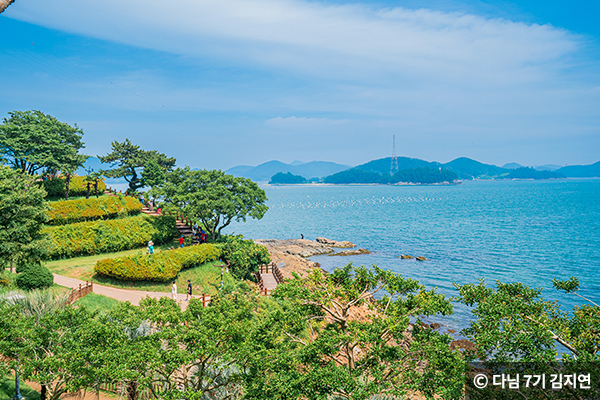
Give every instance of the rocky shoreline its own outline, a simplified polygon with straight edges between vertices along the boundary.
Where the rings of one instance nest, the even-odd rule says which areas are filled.
[[[269,252],[272,261],[278,265],[285,279],[292,278],[294,272],[295,273],[302,275],[315,268],[320,268],[320,264],[306,259],[312,256],[330,254],[335,252],[334,248],[349,248],[356,247],[353,243],[346,241],[337,241],[320,237],[314,241],[306,239],[288,239],[284,240],[272,239],[264,239],[254,240],[255,243],[265,246]]]

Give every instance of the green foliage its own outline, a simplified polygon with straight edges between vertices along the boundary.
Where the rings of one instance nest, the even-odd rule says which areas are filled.
[[[65,177],[60,177],[58,178],[52,178],[44,181],[38,182],[47,192],[47,198],[51,199],[64,198],[65,192]],[[87,193],[87,186],[86,177],[72,176],[71,175],[69,185],[69,196],[85,196]],[[105,183],[99,179],[98,182],[98,189],[99,195],[103,195],[106,188]]]
[[[243,236],[227,236],[223,244],[219,244],[222,250],[221,260],[229,263],[230,272],[238,279],[251,279],[251,272],[257,272],[260,265],[269,264],[271,261],[269,253],[266,247],[255,243],[251,240],[243,240]]]
[[[549,179],[564,178],[564,175],[558,172],[552,171],[539,171],[531,167],[524,167],[511,170],[507,177],[509,179]]]
[[[105,196],[101,198],[82,199],[52,202],[49,206],[50,225],[64,225],[82,221],[86,221],[123,217],[140,213],[142,205],[138,200],[132,197],[126,196],[120,198],[115,196]]]
[[[47,250],[48,243],[45,237],[41,232],[42,224],[48,220],[47,207],[44,202],[45,191],[35,184],[33,177],[13,170],[5,166],[0,166],[0,264],[12,266],[14,262],[35,261],[45,258]]]
[[[174,218],[165,216],[153,217],[145,215],[140,215],[132,217],[112,220],[83,222],[67,225],[43,228],[43,232],[48,234],[51,240],[50,257],[55,258],[66,258],[81,255],[91,255],[106,252],[112,252],[136,248],[144,246],[151,240],[159,244],[171,239],[175,223]],[[168,227],[170,224],[172,228],[159,231],[156,227]]]
[[[9,112],[9,118],[5,118],[0,128],[0,157],[10,164],[14,169],[33,175],[42,170],[50,173],[65,169],[75,170],[79,164],[85,162],[85,156],[78,155],[78,151],[84,147],[82,140],[83,132],[76,125],[72,126],[61,122],[51,116],[36,110]]]
[[[39,263],[29,265],[22,273],[20,273],[17,277],[16,283],[18,287],[25,290],[42,289],[46,289],[53,285],[54,281],[52,273],[44,266]]]
[[[440,170],[426,167],[418,168],[400,170],[390,177],[390,183],[406,182],[407,183],[419,183],[428,184],[448,182],[452,182],[458,178],[455,172],[444,169]]]
[[[357,168],[347,170],[328,176],[323,179],[323,183],[336,184],[385,184],[389,183],[389,177],[376,172],[364,171]]]
[[[133,280],[166,281],[175,278],[181,270],[197,266],[210,261],[218,260],[221,254],[221,250],[216,245],[210,244],[204,244],[185,248],[162,251],[151,255],[147,254],[141,254],[136,256],[99,260],[94,269],[98,274],[112,277],[123,280]]]
[[[339,184],[393,184],[402,182],[407,183],[424,184],[428,184],[448,182],[452,182],[457,179],[457,175],[453,171],[435,169],[427,167],[418,167],[420,168],[401,169],[392,176],[372,171],[366,171],[356,168],[340,172],[324,178],[324,183]]]
[[[267,198],[265,192],[255,183],[248,179],[225,174],[218,170],[191,170],[187,167],[183,169],[178,169],[167,175],[167,181],[159,190],[165,201],[178,209],[185,215],[195,221],[200,220],[213,241],[221,235],[221,231],[233,221],[245,221],[247,217],[261,219],[264,215],[268,208],[265,204]]]
[[[65,180],[60,178],[53,178],[38,182],[44,189],[47,193],[47,198],[60,198],[64,197],[65,189]]]
[[[176,220],[175,216],[161,215],[162,216],[153,217],[147,220],[152,224],[155,231],[152,237],[153,242],[156,244],[162,244],[170,242],[174,238],[179,236],[179,232],[176,226]]]
[[[501,368],[503,373],[554,374],[582,373],[591,375],[592,382],[597,382],[600,376],[600,307],[576,292],[579,287],[578,279],[573,277],[565,281],[553,280],[554,288],[579,296],[590,303],[574,307],[572,313],[563,312],[558,303],[545,300],[542,296],[542,289],[533,289],[521,283],[503,283],[496,280],[496,288],[487,287],[482,279],[478,284],[456,285],[460,294],[458,300],[467,305],[472,306],[475,319],[463,333],[475,343],[477,349],[476,356],[486,361],[485,368],[493,372]],[[583,390],[578,392],[566,387],[561,391],[549,390],[539,390],[530,397],[530,392],[523,393],[526,398],[562,399],[581,398],[599,398],[600,388],[592,386],[592,391]],[[493,391],[489,395],[497,398],[499,394]],[[525,371],[519,370],[519,366],[525,366]],[[563,349],[560,355],[558,347]]]
[[[128,138],[122,143],[113,140],[111,153],[99,158],[104,163],[111,163],[113,168],[108,170],[104,170],[100,171],[104,176],[116,178],[123,177],[129,184],[129,192],[136,192],[145,185],[142,178],[138,174],[139,170],[145,170],[146,165],[150,165],[150,171],[145,175],[156,184],[155,180],[159,178],[159,174],[153,170],[153,166],[157,165],[161,168],[163,173],[171,170],[174,166],[176,162],[175,158],[170,158],[154,150],[150,151],[142,150],[138,145],[133,145]]]
[[[350,264],[327,275],[316,268],[305,278],[297,278],[278,286],[273,295],[278,304],[269,307],[269,316],[260,321],[259,333],[264,347],[251,358],[246,375],[246,399],[278,398],[283,399],[325,399],[338,397],[348,399],[371,399],[378,395],[402,398],[409,392],[419,392],[430,398],[461,399],[464,380],[464,362],[460,355],[449,350],[449,337],[421,327],[418,319],[422,316],[452,313],[452,307],[449,301],[442,295],[426,289],[416,281],[378,268],[355,267]],[[378,291],[383,295],[379,300],[372,297]]]
[[[300,184],[308,182],[303,176],[298,175],[294,175],[290,172],[285,173],[279,172],[271,177],[269,184]]]

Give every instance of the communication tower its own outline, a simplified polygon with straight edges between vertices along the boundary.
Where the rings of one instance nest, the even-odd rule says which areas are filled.
[[[392,175],[396,172],[398,171],[398,165],[396,152],[395,135],[393,135],[393,149],[392,153],[391,162],[390,175]]]

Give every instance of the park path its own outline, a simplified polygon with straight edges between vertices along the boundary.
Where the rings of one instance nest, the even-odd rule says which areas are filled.
[[[93,293],[102,295],[121,301],[128,301],[135,305],[139,305],[139,302],[144,298],[149,296],[155,298],[166,297],[171,298],[171,293],[163,292],[156,292],[120,289],[101,285],[94,283],[93,286]],[[62,286],[75,289],[86,284],[86,282],[81,280],[56,274],[53,274],[55,283]],[[177,301],[181,306],[184,311],[187,307],[187,302],[185,300],[185,294],[177,293]]]

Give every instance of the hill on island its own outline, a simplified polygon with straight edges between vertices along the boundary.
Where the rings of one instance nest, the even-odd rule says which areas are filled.
[[[600,177],[600,161],[590,165],[578,165],[566,166],[561,168],[555,171],[567,177]]]
[[[254,167],[248,166],[237,166],[224,171],[228,174],[248,178],[254,181],[268,181],[277,173],[289,173],[302,176],[307,179],[316,178],[321,178],[350,168],[349,166],[325,161],[314,161],[306,163],[299,163],[296,161],[290,165],[279,161],[273,160]]]
[[[431,162],[425,161],[420,159],[404,157],[398,157],[398,170],[421,168],[425,167],[435,169],[449,170],[455,173],[459,179],[465,179],[488,178],[503,176],[508,176],[510,170],[493,165],[480,163],[481,162],[464,157],[458,158],[447,163]],[[376,172],[380,174],[390,174],[391,157],[388,157],[371,161],[354,168],[369,172]]]

